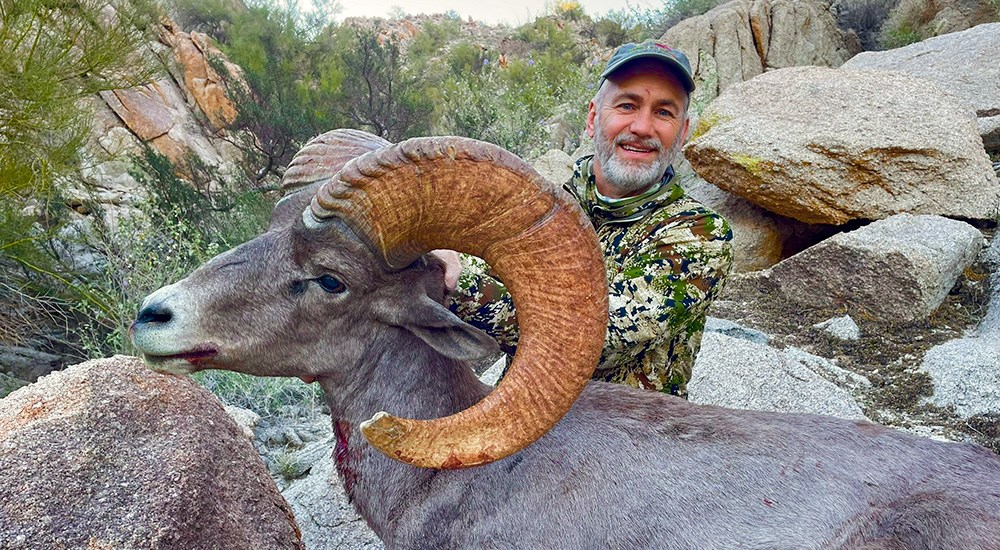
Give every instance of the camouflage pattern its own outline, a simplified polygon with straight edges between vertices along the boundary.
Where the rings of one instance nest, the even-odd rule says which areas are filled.
[[[673,180],[673,170],[669,168],[660,184],[638,196],[615,200],[599,195],[590,169],[592,156],[579,159],[574,176],[564,187],[577,198],[593,222],[604,253],[609,289],[609,328],[601,359],[593,378],[684,396],[696,354],[700,347],[707,309],[721,290],[733,260],[731,227],[723,217],[692,199]],[[518,336],[513,303],[504,285],[491,274],[487,265],[478,258],[463,256],[464,268],[457,289],[452,294],[450,308],[465,321],[492,334],[507,353],[513,354]]]

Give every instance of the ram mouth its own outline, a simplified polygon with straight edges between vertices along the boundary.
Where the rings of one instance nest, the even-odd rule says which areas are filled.
[[[208,346],[176,354],[165,355],[143,354],[143,358],[153,370],[178,374],[184,374],[205,368],[210,361],[219,354],[215,347]]]

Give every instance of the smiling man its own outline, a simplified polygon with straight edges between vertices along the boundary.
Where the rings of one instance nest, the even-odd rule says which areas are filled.
[[[610,318],[606,343],[594,378],[684,396],[704,327],[707,309],[719,292],[732,264],[731,228],[721,216],[685,195],[674,179],[672,164],[687,136],[689,95],[695,89],[689,62],[684,53],[654,41],[622,45],[609,60],[588,110],[586,131],[594,141],[596,154],[578,159],[574,175],[564,187],[577,198],[595,226],[604,254],[609,287]],[[493,335],[509,354],[516,348],[517,329],[513,304],[504,286],[489,274],[488,267],[473,258],[463,258],[464,265],[449,307],[463,319]],[[457,256],[441,255],[450,265],[447,274],[452,282],[459,272]]]

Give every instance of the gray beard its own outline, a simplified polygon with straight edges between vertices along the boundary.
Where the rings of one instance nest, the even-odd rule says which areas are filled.
[[[613,143],[604,135],[599,125],[595,123],[595,155],[604,177],[620,196],[626,196],[638,193],[660,180],[670,165],[678,149],[678,142],[666,149],[655,138],[641,139],[626,131],[616,136]],[[659,149],[657,156],[652,163],[629,163],[615,156],[616,145],[626,142],[639,143],[646,147]]]

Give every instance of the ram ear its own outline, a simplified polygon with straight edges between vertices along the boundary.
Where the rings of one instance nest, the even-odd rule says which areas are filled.
[[[486,333],[464,322],[444,306],[425,295],[420,295],[406,307],[400,307],[400,301],[392,305],[378,299],[375,303],[375,314],[380,321],[386,324],[406,329],[443,355],[453,359],[466,361],[482,359],[496,353],[499,345]]]
[[[285,196],[277,202],[272,212],[268,226],[269,229],[289,225],[297,221],[302,218],[303,211],[307,208],[319,185],[318,183],[295,191]]]

